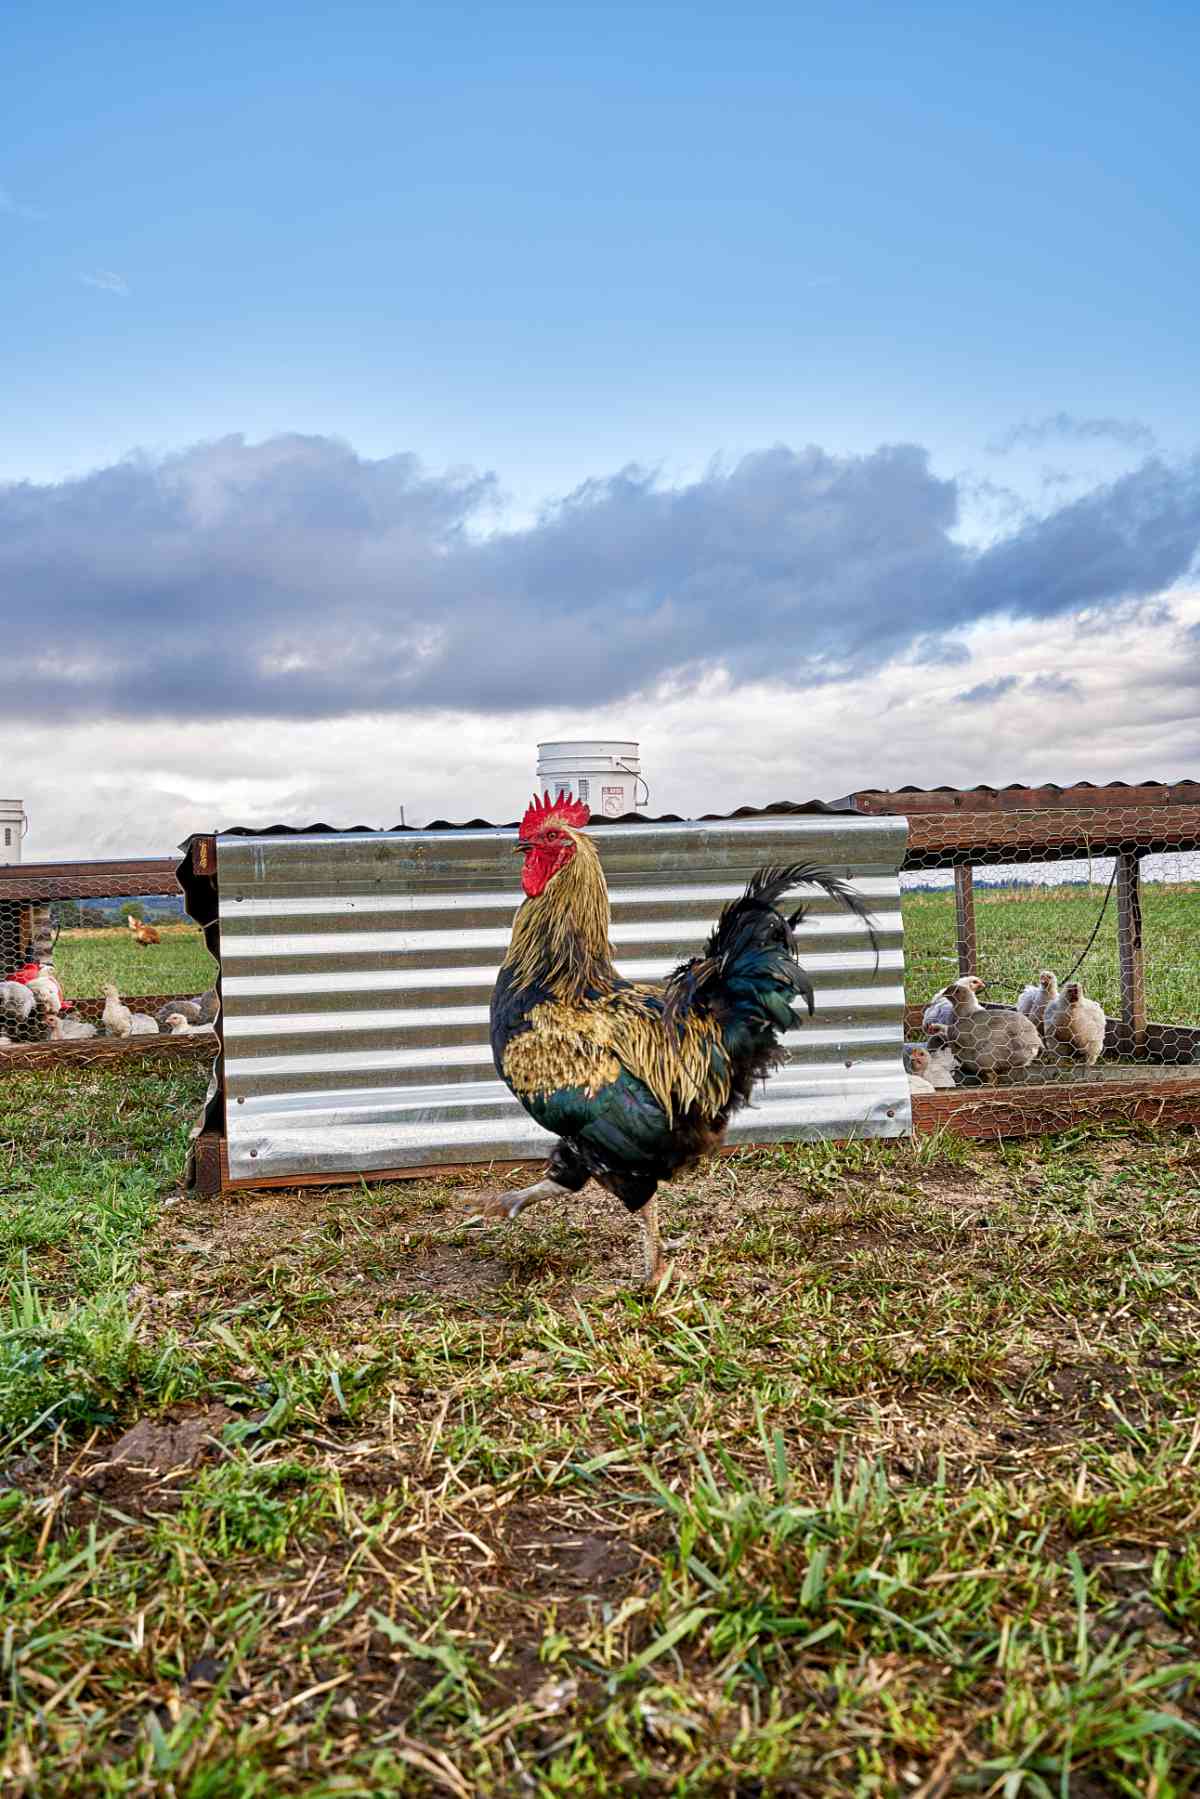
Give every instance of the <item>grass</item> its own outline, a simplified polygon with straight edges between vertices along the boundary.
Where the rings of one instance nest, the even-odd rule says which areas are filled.
[[[175,1190],[203,1072],[177,1067],[18,1075],[0,1085],[0,1606],[0,1791],[235,1799],[281,1794],[861,1795],[1176,1796],[1200,1792],[1200,1253],[1200,1151],[1193,1136],[1113,1130],[986,1149],[956,1141],[772,1147],[720,1161],[665,1197],[679,1274],[653,1304],[626,1286],[634,1245],[622,1209],[600,1196],[484,1231],[464,1227],[461,1191],[434,1183],[198,1201]]]
[[[990,983],[992,997],[1011,1002],[1042,967],[1051,967],[1062,979],[1084,949],[1103,906],[1107,882],[1084,887],[1032,887],[989,891],[977,883],[974,889],[980,971]],[[1200,965],[1194,953],[1200,926],[1200,884],[1146,884],[1143,888],[1143,927],[1148,1015],[1155,1023],[1200,1025]],[[954,894],[950,891],[904,893],[901,898],[905,929],[906,991],[910,1003],[924,1002],[957,973]],[[1087,992],[1104,1006],[1109,1016],[1121,1016],[1116,901],[1114,893],[1093,946],[1078,972]]]
[[[126,929],[69,929],[61,931],[54,950],[55,968],[69,998],[98,997],[106,981],[115,981],[122,996],[142,994],[189,997],[210,987],[215,977],[216,965],[206,950],[200,930],[190,924],[160,925],[161,943],[141,948]]]

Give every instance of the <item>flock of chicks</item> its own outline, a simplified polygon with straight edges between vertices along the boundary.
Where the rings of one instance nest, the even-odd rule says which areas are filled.
[[[1087,997],[1079,980],[1067,981],[1060,994],[1056,974],[1043,969],[1036,982],[1024,987],[1014,1007],[980,1001],[987,985],[976,976],[962,976],[941,990],[925,1009],[922,1022],[929,1042],[904,1046],[904,1062],[914,1094],[954,1086],[959,1071],[994,1082],[1000,1075],[1019,1072],[1043,1055],[1059,1060],[1080,1059],[1092,1067],[1103,1054],[1106,1019],[1099,1003]]]
[[[31,979],[0,981],[0,1048],[12,1047],[15,1039],[26,1041],[77,1041],[102,1036],[118,1039],[139,1035],[213,1033],[218,999],[214,988],[193,998],[167,1001],[154,1015],[133,1010],[122,1001],[116,984],[106,983],[103,989],[105,1001],[99,1025],[70,1015],[64,1008],[62,989],[50,961],[42,961],[38,974]]]

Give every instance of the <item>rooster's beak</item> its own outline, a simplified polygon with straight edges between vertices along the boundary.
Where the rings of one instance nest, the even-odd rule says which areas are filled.
[[[519,839],[512,847],[512,853],[525,855],[531,849],[531,845]]]

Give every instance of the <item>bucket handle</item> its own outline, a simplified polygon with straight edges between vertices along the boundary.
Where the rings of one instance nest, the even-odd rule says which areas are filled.
[[[632,775],[635,783],[635,810],[641,810],[649,804],[650,790],[648,784],[641,775],[629,767],[627,763],[618,759],[614,759],[617,767],[628,774]],[[644,789],[644,798],[639,798],[637,790],[639,786]]]

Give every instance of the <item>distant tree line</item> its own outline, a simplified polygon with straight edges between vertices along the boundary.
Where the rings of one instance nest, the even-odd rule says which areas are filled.
[[[159,922],[170,922],[184,917],[181,899],[168,896],[153,896],[145,899],[121,900],[62,899],[54,903],[54,909],[60,929],[86,928],[90,929],[126,928],[126,920],[131,917],[142,923],[150,917]]]

